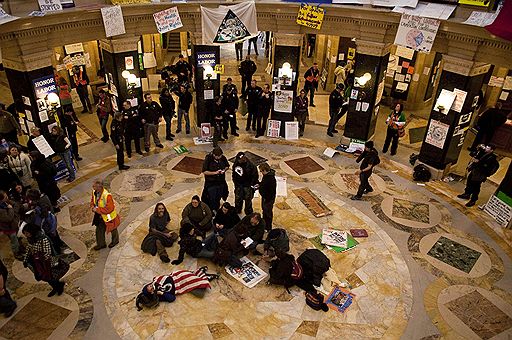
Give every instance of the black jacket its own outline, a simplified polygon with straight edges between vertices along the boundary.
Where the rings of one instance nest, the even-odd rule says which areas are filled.
[[[356,160],[357,163],[361,162],[360,169],[361,170],[365,169],[366,168],[371,164],[371,165],[375,166],[380,163],[377,150],[373,148],[368,151],[363,151],[359,157]],[[373,166],[369,171],[371,174],[373,170]]]
[[[233,172],[232,177],[235,187],[240,186],[245,187],[249,187],[254,185],[258,183],[258,174],[256,166],[248,159],[245,163],[241,163],[237,158],[234,163],[232,168]]]
[[[159,120],[162,116],[162,108],[157,102],[153,101],[149,104],[146,102],[142,103],[139,107],[139,110],[140,118],[145,120],[146,123],[158,125],[159,121]]]
[[[66,136],[64,134],[58,135],[56,135],[50,134],[49,139],[49,143],[52,148],[55,152],[56,153],[63,153],[66,151],[66,147],[67,143],[65,140]]]
[[[68,134],[77,132],[77,124],[79,121],[75,113],[73,111],[72,115],[63,114],[60,118],[61,120],[61,124],[62,126]]]
[[[122,123],[123,122],[117,121],[119,120],[114,119],[111,124],[111,138],[114,145],[118,145],[121,147],[123,146],[124,136],[124,127]]]
[[[175,111],[175,103],[173,98],[170,94],[169,96],[162,95],[159,97],[162,110],[162,115],[165,116],[173,116]]]
[[[267,115],[272,107],[273,99],[273,94],[270,90],[267,94],[263,91],[261,92],[259,103],[259,113],[263,115]]]
[[[237,95],[234,91],[230,94],[224,94],[222,98],[222,105],[224,109],[232,113],[232,112],[236,112],[238,109],[239,104],[239,100]]]
[[[228,168],[229,164],[227,158],[223,155],[220,160],[216,161],[212,153],[210,153],[205,156],[205,159],[203,163],[202,172],[209,171],[213,171],[213,172],[224,169]],[[226,183],[225,174],[224,172],[223,174],[219,174],[215,175],[205,176],[205,180],[206,184],[211,184]]]
[[[34,178],[37,181],[40,191],[44,193],[48,196],[52,203],[55,203],[60,196],[60,190],[57,185],[54,176],[56,176],[57,172],[55,165],[46,159],[42,155],[41,158],[33,160],[31,163],[31,171]]]
[[[284,256],[284,257],[272,260],[269,271],[270,277],[269,281],[271,284],[282,285],[286,287],[291,287],[295,285],[296,281],[291,277],[293,270],[293,263],[296,261],[293,255],[288,254]]]
[[[239,67],[239,73],[243,76],[251,76],[256,72],[257,68],[256,64],[251,60],[246,60],[242,61]]]
[[[339,91],[335,89],[331,93],[329,97],[329,110],[332,112],[338,112],[342,106],[344,99],[342,95]]]
[[[203,248],[202,242],[194,236],[184,237],[179,239],[178,244],[180,245],[179,254],[177,261],[172,261],[176,264],[180,264],[183,260],[186,253],[187,254],[195,258]]]
[[[254,226],[252,226],[250,222],[251,216],[247,215],[238,223],[240,223],[245,225],[248,231],[248,237],[250,237],[254,242],[259,243],[263,240],[263,238],[265,231],[265,223],[263,219],[261,219],[258,225]]]
[[[192,103],[192,96],[188,90],[184,92],[184,93],[180,91],[176,93],[179,98],[178,108],[183,110],[187,112],[190,110],[190,107]]]
[[[246,89],[247,103],[248,107],[257,109],[262,91],[262,88],[258,86],[254,87],[250,86]]]
[[[476,181],[483,182],[489,177],[491,168],[496,166],[500,167],[496,156],[494,153],[484,153],[481,155],[477,155],[476,157],[479,161],[470,165],[468,170],[470,171],[471,179],[472,181]]]
[[[0,166],[0,190],[1,190],[7,193],[10,189],[15,187],[17,183],[21,183],[18,177],[7,165],[8,164],[3,164],[1,165]]]
[[[309,106],[308,102],[308,98],[307,96],[301,97],[300,95],[295,98],[294,109],[294,115],[305,114],[303,113],[308,113],[308,106]]]
[[[236,224],[240,222],[240,218],[236,212],[235,208],[233,207],[229,210],[227,214],[222,213],[222,206],[218,211],[213,221],[215,227],[216,224],[223,225],[223,230],[228,230],[233,228]]]
[[[259,185],[259,190],[261,197],[268,201],[275,200],[276,196],[276,190],[277,184],[275,176],[275,172],[272,168],[267,174],[263,175],[262,179]]]
[[[123,122],[125,130],[125,131],[133,133],[139,131],[142,126],[142,125],[138,110],[137,108],[132,107],[128,110],[124,109],[122,110],[123,118]]]

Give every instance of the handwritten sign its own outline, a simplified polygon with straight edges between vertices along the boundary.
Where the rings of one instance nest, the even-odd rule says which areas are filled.
[[[20,17],[12,16],[4,11],[4,10],[0,5],[0,25],[4,24],[11,21],[18,19]],[[1,61],[1,56],[0,59]]]
[[[156,26],[159,33],[165,33],[174,30],[183,26],[177,7],[173,7],[160,12],[154,13],[153,15]]]
[[[416,16],[403,13],[401,19],[395,39],[395,44],[398,45],[414,49],[414,50],[429,53],[433,44],[440,24],[440,20]]]
[[[39,6],[41,11],[44,12],[60,11],[62,10],[62,6],[60,0],[38,0]]]
[[[324,18],[325,10],[317,6],[310,5],[306,4],[301,4],[298,14],[296,22],[299,25],[305,26],[311,28],[319,30],[321,27]]]
[[[125,34],[126,33],[125,29],[124,20],[122,12],[121,6],[117,5],[118,6],[102,7],[101,10],[105,31],[107,37]]]

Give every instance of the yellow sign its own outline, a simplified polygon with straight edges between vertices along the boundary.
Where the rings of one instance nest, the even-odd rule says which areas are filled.
[[[222,64],[218,64],[216,65],[215,66],[215,72],[218,74],[224,74],[224,65]]]
[[[316,6],[305,4],[301,4],[298,14],[296,22],[299,25],[305,26],[311,28],[319,30],[322,24],[325,12],[323,8]]]
[[[356,49],[354,48],[350,48],[349,46],[347,56],[348,61],[349,60],[353,60],[355,57]]]
[[[483,7],[488,7],[490,3],[490,0],[459,0],[459,4],[469,5]]]
[[[111,3],[114,5],[133,4],[142,3],[151,3],[151,0],[111,0]]]

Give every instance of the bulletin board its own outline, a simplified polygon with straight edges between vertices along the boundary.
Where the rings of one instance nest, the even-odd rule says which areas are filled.
[[[400,54],[397,48],[396,56],[398,59],[398,65],[393,77],[393,81],[391,91],[391,97],[395,99],[402,100],[407,100],[408,93],[410,88],[415,70],[414,64],[416,60],[417,52],[413,51],[411,55]]]

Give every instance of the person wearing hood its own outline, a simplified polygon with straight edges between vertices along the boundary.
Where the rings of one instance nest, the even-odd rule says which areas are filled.
[[[235,188],[235,208],[238,214],[242,213],[242,208],[245,201],[245,207],[244,211],[247,216],[253,212],[252,201],[254,194],[255,187],[258,182],[258,175],[256,167],[247,157],[244,152],[239,152],[232,167],[233,173],[232,177]]]
[[[269,232],[272,228],[273,216],[273,206],[275,202],[276,194],[277,184],[275,176],[275,170],[271,169],[267,162],[259,165],[259,169],[263,176],[261,181],[258,186],[259,191],[261,198],[261,207],[263,216],[263,220],[265,221],[266,228]]]

